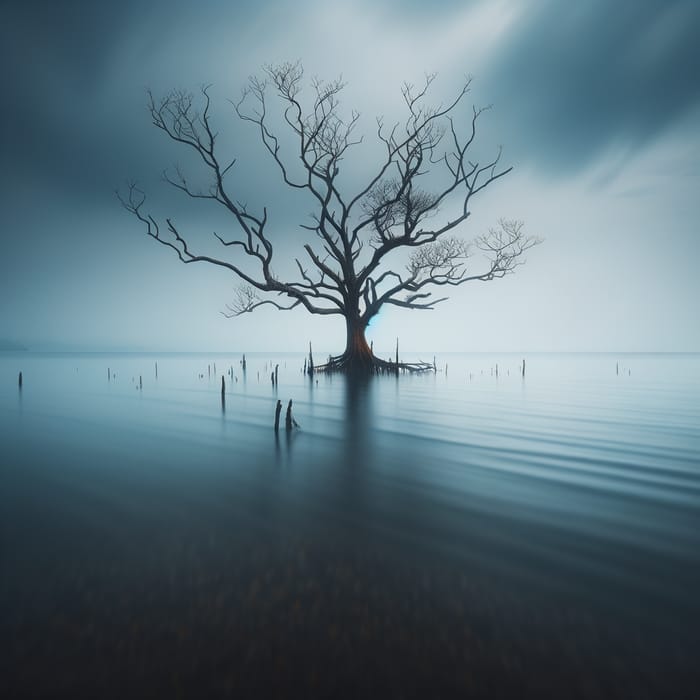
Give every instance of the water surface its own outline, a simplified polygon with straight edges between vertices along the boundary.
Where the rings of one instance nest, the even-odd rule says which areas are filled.
[[[700,355],[527,355],[524,378],[519,355],[442,355],[435,374],[379,378],[351,385],[340,376],[303,377],[301,354],[249,355],[245,373],[237,355],[0,354],[0,607],[12,640],[5,677],[13,693],[82,690],[105,695],[150,690],[174,694],[196,688],[224,695],[236,688],[287,687],[396,694],[405,687],[490,694],[522,690],[569,697],[651,697],[682,692],[694,682],[700,581]],[[275,435],[272,426],[276,401],[292,402],[300,429]],[[280,384],[272,386],[269,375],[277,364]]]

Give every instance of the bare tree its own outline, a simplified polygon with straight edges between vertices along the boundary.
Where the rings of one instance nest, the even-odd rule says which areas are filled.
[[[311,97],[306,106],[302,98],[303,69],[297,62],[264,68],[264,78],[252,77],[234,108],[239,119],[252,124],[288,187],[309,193],[316,206],[309,225],[302,225],[309,237],[295,262],[297,275],[284,281],[273,272],[273,243],[267,233],[268,208],[253,212],[240,202],[226,177],[236,170],[236,159],[222,159],[210,113],[209,87],[203,87],[200,105],[191,94],[175,90],[159,100],[149,92],[149,106],[153,124],[175,141],[194,150],[211,177],[207,189],[194,189],[179,168],[163,175],[170,184],[192,198],[210,200],[226,209],[235,221],[238,233],[234,238],[217,237],[222,246],[243,254],[217,257],[193,253],[187,239],[170,217],[160,222],[145,210],[145,194],[133,183],[120,198],[124,207],[142,222],[148,235],[174,251],[183,263],[204,262],[231,270],[243,283],[224,315],[237,316],[267,304],[283,310],[301,306],[313,314],[343,316],[348,337],[344,352],[319,369],[369,373],[386,369],[388,364],[373,355],[365,336],[366,327],[386,303],[409,309],[430,309],[447,298],[434,293],[441,288],[504,277],[522,263],[523,253],[539,241],[524,235],[522,222],[501,220],[497,226],[469,244],[454,236],[470,214],[471,198],[512,169],[500,167],[500,149],[486,164],[470,159],[477,123],[484,110],[473,108],[466,122],[466,134],[460,135],[455,115],[469,90],[469,79],[452,101],[435,109],[426,105],[426,96],[435,76],[429,75],[420,89],[404,83],[402,94],[407,113],[406,120],[389,128],[378,118],[376,133],[384,154],[370,180],[357,192],[341,192],[338,177],[346,153],[363,140],[354,136],[360,114],[341,115],[339,98],[344,82],[311,80]],[[270,91],[299,149],[293,158],[287,158],[270,120]],[[467,266],[475,249],[481,252],[482,270],[472,272]],[[396,270],[396,251],[408,251],[408,264]],[[255,272],[241,263],[254,261]],[[441,216],[442,209],[450,210],[452,217]],[[421,370],[421,363],[405,366]]]

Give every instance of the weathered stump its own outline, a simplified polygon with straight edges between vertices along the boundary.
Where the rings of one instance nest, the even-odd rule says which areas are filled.
[[[291,431],[293,427],[292,408],[292,404],[293,402],[290,398],[288,405],[286,413],[286,417],[285,426],[287,431]]]
[[[280,413],[281,415],[282,404],[281,400],[278,400],[276,406],[275,412],[274,429],[277,433],[279,429]]]

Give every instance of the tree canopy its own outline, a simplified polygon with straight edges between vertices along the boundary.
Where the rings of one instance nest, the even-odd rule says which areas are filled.
[[[383,152],[380,163],[362,186],[349,193],[338,178],[348,153],[363,140],[356,133],[360,117],[357,111],[342,113],[340,97],[345,85],[341,79],[327,82],[312,78],[309,98],[303,94],[304,72],[299,62],[265,67],[263,77],[252,77],[233,107],[238,118],[252,125],[287,187],[308,192],[316,206],[308,223],[302,224],[295,275],[282,279],[273,270],[274,242],[268,232],[271,213],[266,205],[253,211],[238,198],[234,175],[242,177],[236,157],[222,154],[211,115],[210,86],[202,87],[200,99],[187,92],[173,91],[158,99],[149,91],[149,109],[153,124],[175,142],[194,150],[210,176],[205,189],[194,188],[180,168],[163,173],[168,183],[192,199],[208,200],[225,209],[235,222],[237,233],[229,238],[214,234],[227,253],[216,257],[196,253],[171,216],[160,221],[145,209],[146,194],[132,182],[120,197],[123,206],[143,224],[147,235],[174,251],[182,263],[203,262],[230,270],[241,282],[225,313],[228,317],[250,312],[266,304],[285,310],[301,306],[313,314],[343,316],[347,325],[346,351],[330,360],[324,368],[370,373],[387,368],[387,363],[374,356],[364,336],[368,324],[385,304],[425,311],[446,300],[445,289],[473,281],[488,281],[510,274],[523,262],[523,253],[539,241],[526,235],[521,221],[503,220],[468,243],[458,235],[470,214],[471,198],[512,170],[501,165],[501,148],[484,163],[472,157],[478,122],[485,110],[473,108],[465,119],[459,110],[471,87],[468,79],[450,102],[433,108],[426,100],[435,76],[429,74],[420,89],[405,83],[401,90],[405,111],[405,120],[388,126],[381,117],[376,120],[376,136]],[[283,149],[271,115],[275,109],[297,144],[293,159]],[[477,250],[482,269],[472,270],[469,263]],[[408,253],[397,270],[395,250]]]

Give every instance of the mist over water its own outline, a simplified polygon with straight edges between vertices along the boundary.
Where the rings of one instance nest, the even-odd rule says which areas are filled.
[[[416,658],[429,661],[424,680],[445,665],[442,682],[459,686],[454,669],[465,664],[486,689],[498,677],[539,692],[560,675],[570,685],[591,678],[613,698],[631,687],[650,693],[663,689],[670,669],[680,683],[694,674],[691,647],[700,608],[700,355],[527,355],[523,378],[520,355],[441,355],[436,374],[376,378],[358,385],[338,376],[302,376],[302,354],[248,355],[246,373],[239,355],[4,354],[0,357],[1,555],[0,608],[17,642],[10,656],[16,683],[32,683],[34,663],[51,669],[50,679],[74,679],[76,660],[95,655],[85,683],[105,689],[109,672],[172,691],[178,684],[158,676],[160,654],[183,659],[181,683],[218,682],[220,665],[250,684],[281,655],[313,651],[322,670],[342,679],[331,652],[339,638],[361,658],[390,643],[387,670]],[[133,653],[149,656],[151,673],[133,676]],[[284,431],[284,411],[290,398],[300,430]],[[283,402],[282,429],[273,433],[276,400]],[[115,669],[102,664],[99,649],[109,653]],[[269,382],[274,365],[279,365],[279,386]],[[296,672],[281,664],[281,680]],[[225,402],[221,401],[221,375],[226,381]]]

